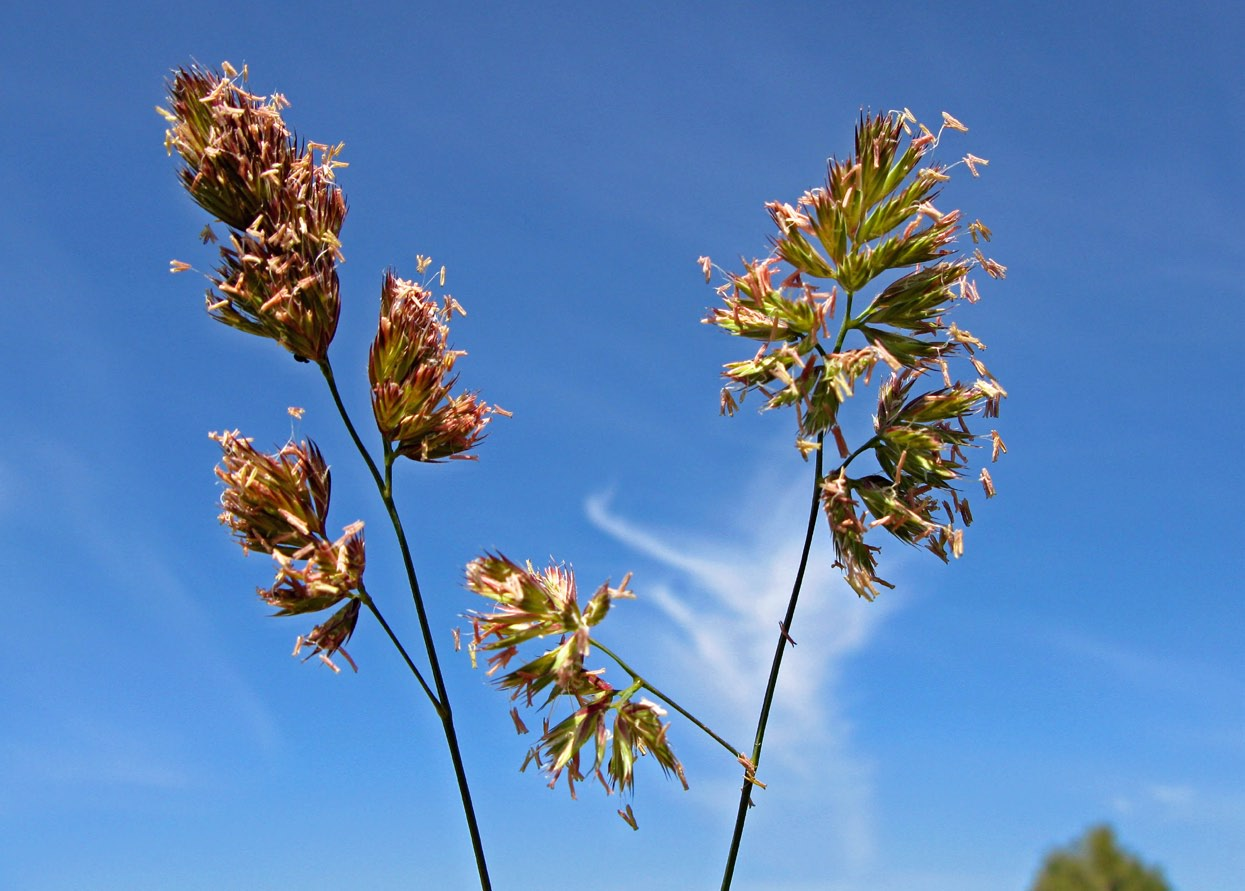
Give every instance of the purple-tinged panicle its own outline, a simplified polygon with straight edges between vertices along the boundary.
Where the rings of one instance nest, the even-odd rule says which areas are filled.
[[[345,528],[343,535],[334,542],[319,540],[292,555],[273,553],[279,569],[273,586],[258,592],[265,601],[279,609],[276,615],[282,616],[316,612],[330,607],[360,591],[365,564],[365,552],[361,521]]]
[[[341,671],[330,658],[339,651],[354,671],[358,671],[356,664],[344,647],[352,635],[356,626],[361,606],[359,599],[352,599],[325,622],[313,629],[311,633],[297,639],[294,654],[298,655],[304,645],[314,647],[312,655],[319,657],[322,662],[336,673]]]
[[[334,616],[299,641],[310,644],[328,665],[337,671],[329,658],[349,637],[357,620],[365,566],[365,552],[361,521],[348,526],[335,542],[326,538],[325,527],[330,497],[330,471],[317,447],[311,442],[289,443],[270,456],[255,449],[250,441],[235,431],[211,435],[223,448],[222,464],[215,470],[223,485],[221,522],[231,528],[243,550],[271,554],[278,567],[272,586],[256,590],[263,600],[276,608],[278,617],[319,612],[347,601]]]
[[[255,450],[250,439],[241,437],[237,431],[209,435],[222,447],[223,457],[215,473],[226,486],[221,496],[221,522],[230,527],[244,550],[290,555],[323,538],[331,491],[330,470],[314,442],[288,443],[272,456]]]
[[[449,321],[453,312],[462,309],[449,295],[437,302],[429,290],[388,271],[382,286],[379,323],[368,361],[374,415],[381,434],[392,444],[396,453],[418,461],[435,462],[448,458],[475,459],[467,453],[480,442],[493,413],[507,414],[481,401],[474,393],[452,395],[456,379],[452,368],[463,352],[448,348]]]
[[[301,361],[323,361],[335,332],[340,312],[337,264],[341,259],[339,235],[346,215],[346,201],[334,182],[334,169],[346,165],[336,158],[342,147],[301,143],[285,126],[280,110],[288,105],[283,96],[259,97],[242,88],[236,72],[226,64],[226,74],[196,68],[178,70],[169,84],[169,110],[157,109],[170,125],[166,133],[166,149],[178,152],[183,164],[179,177],[194,200],[230,230],[207,295],[208,312],[219,321],[243,331],[277,341]],[[183,271],[187,264],[175,264],[174,271]]]

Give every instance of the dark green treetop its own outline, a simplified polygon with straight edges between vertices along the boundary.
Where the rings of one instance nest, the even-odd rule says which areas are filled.
[[[1065,848],[1057,849],[1049,854],[1031,887],[1031,891],[1171,891],[1171,887],[1160,869],[1146,864],[1129,852],[1121,849],[1111,828],[1105,824],[1089,828],[1082,838]]]

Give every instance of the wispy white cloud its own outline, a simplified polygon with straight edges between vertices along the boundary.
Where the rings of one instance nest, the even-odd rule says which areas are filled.
[[[101,788],[110,787],[146,788],[159,791],[184,789],[194,783],[193,773],[177,760],[166,740],[153,739],[150,726],[142,732],[114,721],[74,714],[58,716],[62,719],[52,739],[47,736],[48,728],[39,728],[45,738],[14,740],[5,745],[5,762],[12,783],[45,789],[50,786]]]
[[[1162,805],[1172,808],[1184,809],[1193,805],[1197,797],[1195,791],[1191,786],[1184,784],[1152,784],[1147,787],[1146,791],[1153,800]]]
[[[1235,680],[1207,665],[1161,652],[1151,652],[1137,647],[1091,635],[1079,630],[1064,629],[1043,634],[1050,643],[1067,654],[1092,663],[1120,681],[1141,689],[1179,693],[1185,695],[1192,691],[1236,690],[1240,686]]]
[[[749,741],[799,558],[807,506],[806,484],[745,498],[730,515],[765,519],[748,523],[742,532],[723,527],[710,532],[720,539],[633,522],[612,511],[609,495],[594,495],[584,503],[589,521],[613,538],[673,572],[667,580],[637,586],[642,598],[658,607],[683,645],[670,655],[683,687],[697,687],[718,704],[710,720],[723,722],[739,740]],[[867,603],[855,596],[832,567],[823,530],[815,544],[791,635],[797,646],[788,647],[766,739],[761,775],[783,791],[773,799],[783,809],[782,832],[813,832],[818,844],[838,847],[837,861],[856,874],[867,870],[875,858],[874,803],[871,760],[853,747],[851,723],[840,692],[845,663],[866,646],[896,601]],[[737,796],[737,780],[732,778],[713,805]]]
[[[1167,823],[1192,823],[1210,826],[1239,825],[1245,817],[1245,802],[1235,788],[1226,785],[1216,789],[1200,788],[1191,783],[1175,781],[1156,782],[1141,781],[1125,792],[1117,795],[1111,801],[1112,809],[1122,817],[1151,819]]]
[[[6,793],[0,797],[0,818],[41,812],[58,799],[75,806],[100,801],[116,802],[147,794],[166,797],[206,786],[202,769],[193,763],[193,755],[175,730],[142,716],[109,713],[93,703],[62,701],[31,702],[17,698],[18,711],[0,742],[0,786]]]

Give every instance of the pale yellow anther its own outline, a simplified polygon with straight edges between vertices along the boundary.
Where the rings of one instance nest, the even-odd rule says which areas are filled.
[[[948,113],[943,110],[942,117],[945,127],[962,132],[968,132],[969,128],[961,122]]]
[[[973,176],[980,176],[976,166],[988,166],[989,162],[987,159],[981,158],[971,154],[966,154],[963,160],[965,164],[969,167],[970,171]]]

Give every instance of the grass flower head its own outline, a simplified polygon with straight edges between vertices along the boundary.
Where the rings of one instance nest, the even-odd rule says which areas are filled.
[[[223,456],[216,475],[224,483],[220,521],[231,528],[243,550],[270,554],[278,566],[272,586],[256,589],[262,600],[277,608],[277,616],[298,615],[322,611],[346,602],[334,616],[301,639],[299,646],[309,643],[328,665],[336,670],[329,657],[347,641],[355,628],[366,560],[361,521],[350,525],[337,540],[330,541],[324,532],[331,490],[329,468],[313,442],[289,443],[272,455],[260,452],[236,431],[210,435],[221,445]]]
[[[169,124],[165,147],[181,157],[180,179],[194,201],[229,229],[207,296],[208,312],[219,321],[245,332],[274,339],[301,361],[323,361],[335,332],[340,312],[339,286],[336,265],[341,259],[339,235],[346,215],[346,201],[334,182],[334,169],[345,165],[336,158],[341,148],[301,142],[287,129],[280,111],[288,104],[281,95],[258,96],[247,91],[236,72],[226,64],[224,73],[194,67],[177,71],[169,84],[168,109],[157,109]]]
[[[962,551],[962,533],[955,523],[971,521],[968,505],[955,486],[964,477],[967,450],[977,439],[968,426],[973,415],[995,416],[1006,393],[976,354],[985,344],[944,318],[957,301],[975,302],[979,295],[969,275],[978,268],[994,279],[1003,277],[1006,268],[976,249],[967,257],[954,253],[962,214],[935,206],[950,169],[927,160],[947,130],[965,132],[963,123],[945,113],[936,135],[906,111],[860,118],[851,157],[829,162],[825,185],[805,193],[794,205],[771,201],[767,207],[777,229],[771,256],[747,264],[718,290],[725,304],[711,310],[705,322],[758,344],[754,356],[725,364],[724,411],[731,414],[750,391],[760,393],[766,410],[792,406],[796,412],[796,444],[804,458],[819,451],[828,432],[843,463],[820,479],[823,508],[830,525],[838,563],[855,592],[871,600],[885,582],[876,575],[876,546],[865,543],[865,534],[878,526],[908,544],[920,544],[944,560]],[[840,410],[861,388],[872,384],[875,373],[882,377],[872,437],[855,449],[848,443],[839,420]],[[970,382],[952,380],[949,362],[966,360],[978,377]],[[848,476],[847,467],[863,456],[872,456],[879,472]],[[968,227],[974,243],[990,240],[990,229],[978,219]],[[988,162],[970,153],[960,161],[975,177]],[[945,385],[921,392],[915,386],[938,376]]]
[[[378,329],[369,355],[369,378],[371,383],[373,411],[380,432],[396,453],[418,461],[435,462],[449,458],[472,459],[468,453],[482,439],[491,415],[503,411],[485,404],[475,393],[453,395],[455,383],[454,364],[465,353],[448,348],[449,321],[453,313],[462,309],[448,294],[438,302],[427,287],[399,278],[390,270],[382,283]]]
[[[546,718],[540,740],[530,749],[524,764],[534,763],[549,775],[551,787],[564,775],[573,797],[576,783],[594,775],[608,791],[633,789],[633,766],[639,757],[651,754],[666,773],[674,773],[687,788],[683,769],[667,741],[668,725],[660,720],[666,712],[651,701],[634,698],[644,684],[638,677],[626,689],[618,689],[602,677],[603,669],[589,670],[583,665],[593,646],[592,629],[605,618],[614,600],[633,597],[627,576],[617,588],[605,583],[598,587],[586,604],[580,605],[573,570],[556,564],[538,572],[529,564],[521,566],[502,556],[489,554],[472,561],[467,568],[467,588],[495,602],[488,614],[472,613],[474,647],[495,652],[489,659],[490,675],[508,666],[523,644],[539,638],[556,637],[556,645],[497,679],[498,686],[513,691],[512,698],[523,699],[526,705],[552,709],[561,700],[572,702],[572,711],[555,724]],[[586,747],[591,763],[581,760]],[[526,730],[516,715],[516,728]]]

